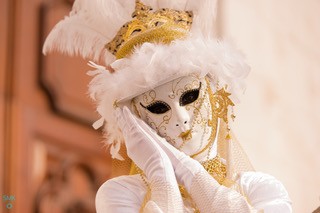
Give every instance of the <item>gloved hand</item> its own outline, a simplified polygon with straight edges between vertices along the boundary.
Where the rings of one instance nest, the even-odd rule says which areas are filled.
[[[123,118],[119,118],[118,125],[124,126],[127,125],[124,135],[128,135],[128,131],[132,133],[135,132],[135,136],[130,136],[138,139],[134,141],[135,145],[128,141],[127,147],[129,151],[128,152],[129,158],[134,148],[139,149],[142,155],[146,155],[147,152],[155,154],[156,153],[164,158],[163,160],[166,161],[168,160],[163,156],[167,156],[170,161],[170,165],[172,165],[174,170],[175,175],[179,183],[185,186],[188,191],[191,187],[192,181],[196,174],[202,171],[205,171],[202,165],[197,161],[184,154],[184,153],[178,150],[161,137],[143,121],[132,115],[132,114],[127,107],[124,107],[123,112]],[[144,152],[140,149],[145,146],[146,140],[153,144],[151,146],[150,143]],[[147,159],[136,159],[141,161],[141,165],[145,163]],[[140,162],[136,162],[134,158],[133,160],[138,164]],[[169,163],[164,162],[165,165]],[[139,158],[143,158],[140,155]],[[120,112],[119,109],[117,112]]]
[[[145,207],[144,211],[159,212],[159,208],[163,212],[183,212],[183,203],[172,165],[169,158],[151,135],[143,129],[139,123],[137,118],[131,113],[127,107],[116,109],[117,122],[120,129],[121,129],[124,136],[128,155],[145,174],[150,185],[151,193],[151,198]]]
[[[122,108],[124,109],[118,108],[116,109],[116,113],[117,123],[123,134],[125,140],[125,144],[127,148],[127,153],[130,158],[134,161],[139,168],[143,170],[145,174],[148,179],[153,179],[157,176],[159,178],[167,179],[169,176],[175,180],[173,169],[170,161],[168,157],[155,140],[155,138],[153,137],[142,128],[140,123],[138,119],[133,115],[127,107]]]

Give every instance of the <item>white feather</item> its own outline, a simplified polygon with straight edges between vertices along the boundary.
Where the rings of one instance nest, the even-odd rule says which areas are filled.
[[[93,125],[92,125],[95,130],[96,130],[103,126],[104,122],[104,118],[100,118],[100,119],[93,123]]]
[[[63,21],[59,22],[51,32],[47,38],[44,44],[43,50],[44,54],[45,54],[54,50],[73,56],[74,55],[79,55],[84,58],[93,60],[98,61],[102,58],[110,58],[109,62],[111,62],[113,56],[103,47],[106,43],[106,39],[104,35],[90,28],[82,23],[80,17],[74,16],[72,17],[66,17]]]
[[[131,20],[131,16],[135,7],[135,0],[76,0],[68,17],[58,23],[48,36],[45,42],[43,49],[44,54],[55,50],[70,55],[79,55],[87,59],[102,63],[106,65],[114,61],[116,58],[105,49],[105,45],[112,40],[122,25]],[[215,10],[216,0],[202,0],[198,1],[192,0],[142,0],[147,5],[151,5],[156,10],[163,8],[167,8],[181,10],[188,10],[194,12],[194,23],[192,27],[192,33],[197,33],[201,32],[204,35],[211,35],[215,14]]]
[[[79,55],[87,59],[108,64],[115,60],[115,57],[105,49],[105,44],[112,40],[122,25],[131,19],[131,14],[134,10],[135,1],[131,0],[123,0],[119,1],[113,0],[76,0],[68,17],[58,23],[47,37],[43,49],[44,54],[45,54],[54,50],[71,55]]]

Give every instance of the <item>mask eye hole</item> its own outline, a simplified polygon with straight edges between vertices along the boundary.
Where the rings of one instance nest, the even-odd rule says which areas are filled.
[[[142,107],[146,109],[152,113],[157,114],[162,114],[170,110],[171,108],[168,104],[162,101],[157,101],[147,106],[144,106],[141,102],[140,104]]]
[[[201,86],[201,81],[198,89],[196,89],[188,90],[183,93],[180,97],[180,98],[179,102],[180,106],[184,106],[188,104],[190,104],[197,100],[198,99]]]

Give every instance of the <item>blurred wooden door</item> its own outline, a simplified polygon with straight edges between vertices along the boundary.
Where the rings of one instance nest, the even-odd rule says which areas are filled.
[[[103,139],[100,131],[94,131],[90,124],[98,118],[94,111],[94,106],[86,95],[87,85],[90,80],[85,74],[88,68],[84,60],[77,58],[71,58],[57,54],[52,54],[46,57],[41,54],[43,40],[55,23],[67,14],[73,2],[69,0],[1,0],[1,9],[0,70],[0,114],[1,118],[0,129],[0,189],[1,195],[0,212],[13,212],[20,213],[39,212],[43,213],[54,212],[95,212],[94,205],[94,197],[99,186],[110,176],[110,157],[100,143]]]

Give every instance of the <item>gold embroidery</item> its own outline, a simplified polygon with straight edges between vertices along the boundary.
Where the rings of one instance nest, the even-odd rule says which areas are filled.
[[[232,94],[227,92],[225,92],[227,91],[223,88],[214,93],[214,94],[212,98],[214,99],[214,111],[213,111],[217,117],[222,118],[227,124],[228,122],[228,107],[230,106],[234,106],[234,104],[229,97]]]
[[[230,106],[234,106],[234,104],[229,97],[231,94],[225,91],[225,89],[223,88],[217,91],[213,94],[213,93],[209,85],[210,85],[208,78],[206,78],[207,84],[207,91],[208,91],[213,114],[212,115],[212,120],[209,120],[208,126],[212,126],[212,132],[207,144],[202,150],[195,154],[191,156],[193,158],[197,156],[205,151],[212,146],[215,137],[217,133],[217,118],[221,118],[222,119],[228,124],[228,107]],[[231,138],[230,134],[227,134],[226,139],[230,139]],[[230,130],[228,126],[228,131]]]
[[[198,152],[190,156],[192,158],[196,157],[210,148],[211,148],[214,142],[214,138],[216,137],[217,131],[218,120],[217,113],[214,112],[215,108],[215,100],[213,92],[212,92],[208,78],[205,78],[207,84],[206,91],[206,92],[209,96],[210,104],[211,104],[212,116],[211,120],[208,120],[208,126],[210,126],[212,128],[210,137],[209,137],[207,145],[201,150]]]

